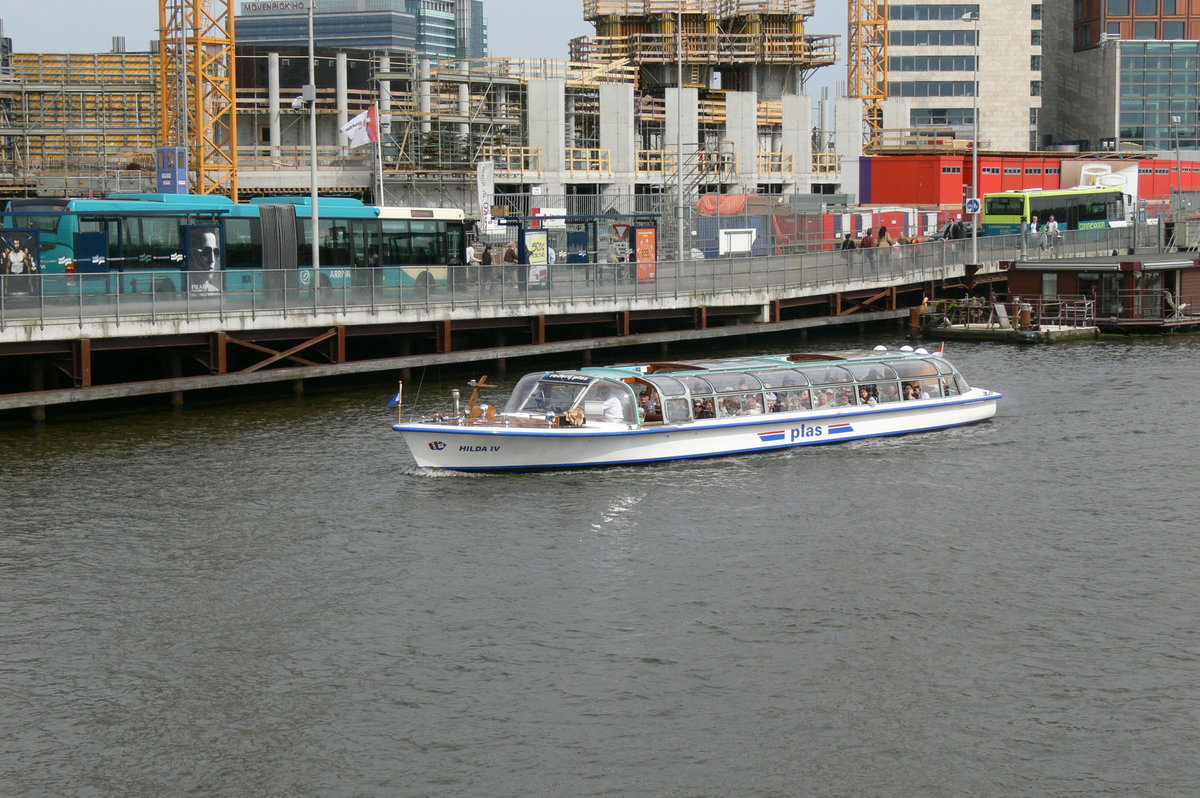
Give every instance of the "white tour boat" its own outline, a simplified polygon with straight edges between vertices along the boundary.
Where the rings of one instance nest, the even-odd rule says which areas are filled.
[[[991,419],[1002,394],[971,386],[941,354],[907,348],[838,354],[801,354],[645,363],[530,373],[519,380],[503,409],[478,401],[487,377],[477,383],[465,408],[456,389],[451,411],[393,425],[402,435],[419,467],[474,471],[559,468],[625,464],[746,453],[940,429]]]

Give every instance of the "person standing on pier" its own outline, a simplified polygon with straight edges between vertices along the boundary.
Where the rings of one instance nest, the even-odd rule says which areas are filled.
[[[864,251],[863,270],[863,276],[866,276],[867,266],[874,272],[875,264],[875,253],[876,241],[873,236],[871,229],[868,227],[859,242],[858,247]]]

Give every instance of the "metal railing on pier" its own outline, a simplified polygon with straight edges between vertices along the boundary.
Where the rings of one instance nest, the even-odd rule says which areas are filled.
[[[352,268],[323,266],[319,276],[304,268],[279,272],[251,269],[221,272],[219,280],[200,291],[163,290],[188,282],[179,271],[139,271],[134,280],[129,273],[8,275],[0,279],[0,336],[17,328],[29,338],[71,338],[87,323],[111,324],[116,335],[124,322],[161,326],[164,331],[202,319],[210,327],[236,315],[243,326],[264,315],[305,322],[318,315],[356,313],[402,320],[406,315],[446,314],[465,309],[483,315],[518,311],[529,314],[561,312],[567,304],[585,303],[613,310],[652,300],[677,305],[681,301],[706,305],[739,304],[942,280],[960,276],[971,255],[970,239],[932,242],[862,250],[817,250],[797,254],[750,257],[731,256],[640,264],[625,262],[572,262],[566,258],[543,269],[526,265]],[[1131,246],[1136,230],[1128,228],[1067,233],[1056,251],[1059,256],[1099,255]],[[977,239],[978,261],[985,271],[995,271],[999,261],[1021,258],[1021,236],[990,236]]]

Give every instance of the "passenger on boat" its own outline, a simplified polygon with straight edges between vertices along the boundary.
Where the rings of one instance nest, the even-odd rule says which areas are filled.
[[[924,391],[918,382],[914,381],[904,383],[905,400],[930,399],[929,393]]]
[[[817,393],[817,408],[820,409],[829,408],[833,406],[833,391],[830,389],[826,389]]]
[[[761,415],[763,412],[762,404],[757,394],[750,394],[745,397],[742,403],[742,411],[743,415]]]
[[[735,397],[730,396],[722,398],[720,406],[722,417],[735,416],[741,414],[741,402]]]
[[[865,404],[873,406],[877,403],[877,394],[875,386],[871,385],[861,385],[859,391],[859,400],[860,404]]]
[[[612,388],[605,387],[602,394],[603,420],[610,422],[620,422],[624,420],[620,399]]]
[[[879,401],[884,402],[895,402],[900,400],[896,382],[887,382],[881,384],[881,389]]]
[[[840,386],[835,395],[835,406],[841,407],[844,406],[849,406],[854,404],[854,396],[852,388],[848,386]]]
[[[661,409],[659,405],[657,394],[648,387],[643,387],[639,395],[639,409],[642,415],[644,421],[662,421],[662,416]]]
[[[695,399],[693,402],[693,414],[696,419],[701,419],[714,418],[715,416],[713,401],[710,397],[703,399]]]

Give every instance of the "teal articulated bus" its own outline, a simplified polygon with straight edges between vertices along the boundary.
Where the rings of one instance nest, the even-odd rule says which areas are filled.
[[[222,196],[151,194],[117,194],[105,199],[13,199],[0,216],[0,238],[22,253],[22,265],[42,275],[41,291],[46,294],[86,294],[203,293],[281,287],[285,285],[328,287],[367,286],[430,292],[445,288],[452,266],[463,264],[467,227],[464,212],[456,209],[376,207],[351,198],[320,198],[317,237],[320,269],[312,269],[312,206],[309,197],[269,197],[238,204]]]

